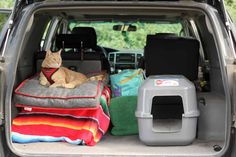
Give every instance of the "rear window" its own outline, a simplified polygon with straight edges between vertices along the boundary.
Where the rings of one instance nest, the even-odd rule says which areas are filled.
[[[95,29],[97,36],[97,43],[99,46],[116,49],[118,50],[125,49],[129,49],[136,50],[143,49],[146,44],[146,37],[148,34],[165,33],[173,33],[180,36],[183,29],[182,25],[180,22],[172,23],[166,23],[168,22],[163,23],[159,22],[153,23],[141,23],[143,22],[129,23],[129,24],[136,27],[136,31],[117,31],[113,29],[114,26],[119,25],[125,25],[124,23],[116,22],[80,22],[72,21],[70,22],[69,23],[69,30],[72,31],[74,27],[92,27]]]

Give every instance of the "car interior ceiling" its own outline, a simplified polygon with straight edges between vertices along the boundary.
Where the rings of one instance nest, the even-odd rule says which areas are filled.
[[[198,100],[204,100],[206,103],[199,103],[199,109],[201,114],[198,120],[198,127],[197,138],[204,140],[223,140],[225,133],[224,127],[226,119],[225,120],[226,109],[221,70],[220,71],[219,59],[217,53],[217,45],[215,45],[214,38],[211,32],[210,32],[206,23],[205,15],[195,17],[191,14],[186,16],[192,17],[196,23],[200,36],[203,49],[207,59],[209,60],[209,79],[211,91],[207,92],[197,92]],[[27,32],[23,47],[22,53],[19,61],[18,66],[16,77],[15,87],[19,85],[22,81],[31,76],[37,72],[37,61],[35,58],[40,50],[39,45],[47,25],[51,18],[58,14],[53,11],[49,13],[50,17],[46,14],[39,13],[34,15],[34,21],[29,32]],[[82,16],[77,12],[61,12],[60,16],[61,15],[69,19],[74,19],[92,21],[100,20],[106,18],[105,20],[109,22],[112,18],[112,21],[123,19],[125,21],[130,20],[133,16],[117,16],[112,15],[111,17],[107,16],[103,16],[87,15]],[[173,20],[180,17],[179,15],[172,16],[169,13],[169,17],[161,14],[157,16],[149,19],[150,21],[157,18],[160,18],[164,20]],[[14,106],[14,102],[12,107],[13,111],[12,118],[14,118],[17,114],[17,110]],[[141,18],[145,20],[145,16],[141,16],[137,19]]]

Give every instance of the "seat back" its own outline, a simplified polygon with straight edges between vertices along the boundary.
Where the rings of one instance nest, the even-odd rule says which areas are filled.
[[[72,70],[80,72],[84,74],[87,74],[96,72],[100,72],[102,69],[102,67],[101,60],[94,58],[97,56],[90,55],[86,55],[84,58],[84,60],[81,60],[81,57],[79,53],[69,52],[63,52],[61,53],[62,59],[62,66],[66,67]],[[38,52],[36,55],[36,67],[38,73],[41,69],[41,65],[46,54],[46,52]]]
[[[183,75],[187,78],[192,81],[196,80],[198,77],[198,73],[199,51],[199,44],[198,40],[190,38],[179,37],[173,36],[164,36],[152,35],[148,35],[147,38],[146,46],[144,52],[145,62],[146,76],[153,75],[169,75],[167,74]]]
[[[88,45],[90,46],[85,45],[85,48],[90,48],[90,50],[100,55],[102,63],[102,69],[106,70],[109,74],[110,72],[110,65],[108,60],[106,56],[107,56],[107,52],[106,54],[105,49],[97,45],[97,35],[95,29],[92,27],[74,27],[72,31],[72,34],[77,34],[75,35],[83,36],[83,38],[87,38],[89,39],[89,43]]]
[[[65,49],[69,48],[72,50],[66,52],[63,50],[61,54],[62,59],[63,61],[62,63],[64,67],[67,67],[72,70],[80,72],[86,74],[90,73],[99,72],[102,70],[102,61],[100,53],[96,53],[95,51],[86,50],[84,49],[89,49],[95,47],[96,43],[93,42],[95,41],[91,41],[89,36],[81,34],[60,34],[56,36],[56,47],[59,49]],[[36,54],[36,63],[37,71],[40,71],[42,62],[45,57],[46,52],[41,52]],[[84,52],[82,57],[81,52],[83,48]]]

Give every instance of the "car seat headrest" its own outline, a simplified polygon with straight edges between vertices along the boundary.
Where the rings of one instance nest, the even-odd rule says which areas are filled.
[[[92,43],[90,37],[86,35],[76,34],[58,34],[56,37],[56,44],[57,48],[79,48],[77,49],[86,48],[92,48],[96,47],[96,45],[93,41]]]
[[[89,40],[90,38],[90,44],[93,45],[94,48],[97,44],[97,36],[94,28],[90,27],[74,27],[72,31],[72,34],[78,34],[76,35],[86,36]]]
[[[159,37],[177,37],[178,35],[174,33],[156,33],[156,36]]]

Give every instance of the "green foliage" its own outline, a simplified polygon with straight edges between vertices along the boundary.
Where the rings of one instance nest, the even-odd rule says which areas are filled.
[[[14,0],[1,0],[0,3],[0,8],[12,8],[13,6]]]
[[[234,1],[235,0],[225,0],[225,4],[228,6],[232,6]]]
[[[229,13],[231,17],[235,24],[236,22],[236,0],[226,0],[226,8]]]
[[[0,14],[0,33],[2,29],[2,28],[4,24],[8,18],[8,14]]]
[[[0,8],[12,8],[14,0],[0,0]],[[8,17],[8,14],[0,14],[0,33],[2,29],[2,28]]]
[[[228,6],[226,6],[226,8],[230,15],[234,23],[236,24],[236,6],[235,8]]]
[[[179,34],[182,28],[181,24],[178,23],[174,24],[170,24],[150,23],[132,23],[137,27],[137,31],[133,32],[128,32],[114,31],[113,28],[114,24],[115,25],[119,23],[94,23],[90,24],[90,23],[86,24],[82,24],[76,25],[75,23],[71,23],[70,26],[71,29],[76,26],[86,26],[95,28],[97,36],[98,45],[104,46],[105,47],[109,47],[117,49],[143,49],[146,43],[146,37],[148,34],[163,33],[172,33]]]

